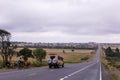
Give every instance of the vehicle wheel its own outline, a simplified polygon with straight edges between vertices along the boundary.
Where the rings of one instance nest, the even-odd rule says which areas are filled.
[[[51,68],[51,65],[49,65],[49,68]]]
[[[64,64],[61,66],[64,67]]]
[[[54,67],[55,68],[56,68],[55,64]]]
[[[59,65],[57,65],[57,68],[59,68]]]

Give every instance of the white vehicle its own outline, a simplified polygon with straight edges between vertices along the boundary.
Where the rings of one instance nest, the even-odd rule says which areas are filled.
[[[54,67],[55,68],[64,67],[64,62],[62,57],[61,56],[51,55],[50,56],[48,60],[47,60],[49,67],[50,68]]]

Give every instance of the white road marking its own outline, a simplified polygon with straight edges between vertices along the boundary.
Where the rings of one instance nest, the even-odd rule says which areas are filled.
[[[102,80],[102,73],[101,66],[101,62],[100,64],[100,80]]]
[[[64,77],[59,79],[59,80],[63,80],[72,76],[88,68],[94,65],[100,61],[97,61],[97,62],[89,65],[83,68],[72,73]]]

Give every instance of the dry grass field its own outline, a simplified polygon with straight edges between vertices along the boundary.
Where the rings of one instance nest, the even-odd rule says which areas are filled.
[[[93,59],[95,55],[95,51],[93,50],[85,50],[79,49],[81,50],[74,50],[73,53],[71,49],[45,49],[43,50],[46,50],[47,54],[46,59],[43,60],[46,61],[49,56],[49,54],[56,54],[63,57],[65,62],[68,63],[75,63],[88,61],[86,62],[91,61],[93,60],[91,59]],[[12,59],[12,61],[17,61],[19,57],[14,56]],[[33,62],[35,59],[31,58],[29,58],[29,61]],[[19,51],[23,48],[19,48],[17,49],[15,50],[18,51]],[[83,60],[80,59],[85,58],[86,57],[89,59]],[[31,48],[29,49],[33,50],[36,48]],[[63,50],[64,50],[65,53],[63,53]]]
[[[95,54],[93,53],[96,53],[92,50],[74,50],[74,51],[73,53],[71,49],[64,49],[65,53],[63,53],[63,49],[44,49],[48,52],[47,53],[46,59],[49,55],[50,54],[56,54],[63,57],[65,62],[71,63],[75,63],[84,61],[85,60],[80,60],[85,57],[90,57],[85,61],[91,61],[93,58]]]

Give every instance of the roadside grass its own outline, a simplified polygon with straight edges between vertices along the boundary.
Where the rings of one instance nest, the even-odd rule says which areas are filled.
[[[33,58],[28,58],[28,61],[30,61],[32,65],[31,64],[30,69],[32,67],[36,67],[47,66],[47,61],[46,63],[48,56],[49,58],[49,54],[56,54],[63,57],[64,58],[64,62],[67,63],[71,64],[72,63],[77,63],[88,62],[92,61],[95,56],[95,52],[96,54],[95,50],[90,50],[78,49],[74,49],[74,51],[72,51],[72,49],[43,49],[46,50],[47,54],[45,60],[44,58],[42,64],[35,60],[37,59]],[[13,56],[12,61],[13,62],[17,62],[17,61],[19,58],[20,57]],[[20,48],[16,49],[16,51],[18,51],[22,49],[23,48]],[[33,50],[36,48],[31,48],[29,49]],[[1,60],[2,60],[1,56],[0,59]],[[64,52],[62,51],[64,50]],[[0,64],[1,66],[1,62]]]
[[[120,80],[120,74],[112,74],[110,75],[112,79],[113,80]]]
[[[1,59],[0,61],[0,69],[4,68],[3,67],[3,64]]]
[[[105,52],[101,50],[101,61],[102,63],[109,73],[109,77],[110,76],[112,80],[120,80],[120,59],[115,57],[107,57],[106,59]],[[119,72],[119,73],[118,74],[118,72]]]

